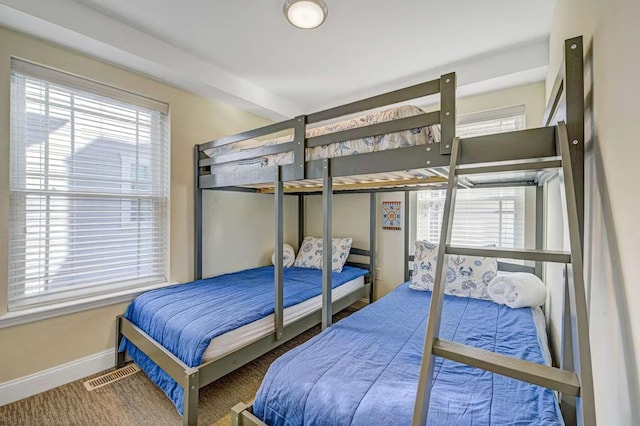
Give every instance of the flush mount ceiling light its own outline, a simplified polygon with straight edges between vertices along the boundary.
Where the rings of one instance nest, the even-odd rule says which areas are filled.
[[[322,24],[326,18],[328,11],[327,6],[323,0],[286,0],[283,9],[288,21],[297,28],[306,29],[311,29],[316,28]]]

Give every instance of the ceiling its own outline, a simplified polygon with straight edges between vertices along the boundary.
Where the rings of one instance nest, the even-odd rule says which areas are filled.
[[[451,70],[458,72],[459,84],[470,93],[543,79],[548,61],[548,41],[555,0],[396,0],[326,0],[330,12],[325,23],[316,30],[298,30],[288,23],[282,13],[282,0],[73,0],[0,0],[0,23],[85,51],[203,95],[223,100],[271,118],[279,118],[306,113],[429,79]]]

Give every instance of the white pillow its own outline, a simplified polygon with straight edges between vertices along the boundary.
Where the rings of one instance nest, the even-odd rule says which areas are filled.
[[[488,288],[488,294],[493,301],[499,304],[506,305],[512,308],[535,307],[543,305],[546,301],[547,291],[545,284],[536,275],[522,272],[507,274],[500,274],[489,283]]]
[[[490,299],[487,289],[488,284],[497,276],[497,258],[451,255],[450,254],[446,271],[445,294],[482,299]],[[434,285],[437,261],[438,245],[425,241],[416,241],[416,246],[413,267],[412,281],[410,288],[421,291],[431,291]]]
[[[283,244],[283,267],[287,268],[293,266],[295,259],[295,252],[292,246],[288,244]],[[274,266],[275,264],[275,257],[276,253],[275,252],[272,254],[271,261]]]
[[[298,252],[294,265],[296,267],[316,269],[322,269],[323,265],[323,239],[314,237],[305,237]],[[352,238],[334,238],[332,241],[332,270],[336,272],[341,272],[349,254],[352,243]]]

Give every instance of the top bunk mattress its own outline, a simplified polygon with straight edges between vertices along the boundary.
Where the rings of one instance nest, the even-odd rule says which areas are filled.
[[[278,358],[270,367],[253,404],[254,414],[270,425],[330,424],[335,425],[411,425],[431,293],[414,291],[405,283],[387,296],[335,324],[316,337]],[[437,357],[428,425],[483,425],[528,424],[563,425],[560,409],[553,391]],[[441,333],[442,338],[543,364],[545,360],[532,309],[513,309],[488,301],[445,295]]]
[[[333,158],[357,154],[380,151],[439,142],[440,138],[440,125],[418,128],[330,144],[306,149],[305,154],[305,161]],[[423,110],[415,106],[405,105],[334,123],[307,129],[306,136],[308,138],[385,122],[422,114]],[[249,168],[269,167],[290,164],[295,160],[293,150],[281,153],[265,155],[257,158],[237,161],[233,170],[241,170]],[[263,146],[270,146],[293,141],[289,136],[264,141],[250,140],[203,151],[208,155],[212,156],[251,149]]]

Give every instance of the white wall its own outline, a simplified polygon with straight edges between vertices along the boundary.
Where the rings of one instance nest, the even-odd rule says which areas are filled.
[[[638,364],[640,360],[640,310],[635,305],[640,299],[640,286],[637,269],[640,252],[640,228],[637,222],[640,209],[640,196],[635,177],[640,155],[640,136],[638,122],[640,115],[640,86],[638,78],[640,74],[640,24],[640,2],[636,0],[558,0],[550,41],[550,69],[546,84],[548,94],[561,62],[563,39],[583,35],[585,39],[587,90],[587,131],[585,169],[586,176],[585,259],[585,273],[590,321],[590,331],[598,423],[604,425],[637,425],[640,418],[640,400]]]

